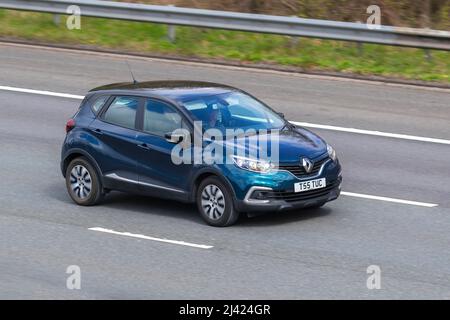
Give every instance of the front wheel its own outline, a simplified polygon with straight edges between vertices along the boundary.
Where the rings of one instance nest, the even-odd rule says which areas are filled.
[[[210,225],[220,227],[230,226],[236,222],[240,214],[235,210],[231,193],[218,177],[208,177],[200,183],[197,192],[197,205],[203,219]]]

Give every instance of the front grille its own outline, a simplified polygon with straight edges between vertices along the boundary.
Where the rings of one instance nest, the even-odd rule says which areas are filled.
[[[320,169],[324,163],[330,159],[327,155],[321,159],[317,160],[312,160],[314,164],[312,169],[310,173],[307,173],[303,166],[302,166],[300,160],[297,165],[296,163],[295,165],[291,164],[280,164],[279,167],[280,170],[286,170],[290,172],[294,175],[299,178],[303,178],[316,175],[319,173]]]
[[[340,181],[339,179],[331,182],[324,188],[309,191],[301,192],[295,192],[291,190],[275,191],[270,191],[265,194],[265,199],[276,200],[283,200],[287,202],[293,202],[307,200],[327,195],[332,189],[338,186]]]

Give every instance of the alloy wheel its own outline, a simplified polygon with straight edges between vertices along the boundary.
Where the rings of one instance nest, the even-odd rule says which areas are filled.
[[[201,203],[203,211],[209,218],[213,220],[217,220],[221,218],[225,211],[225,199],[223,194],[219,187],[213,184],[209,184],[204,187],[202,191],[201,199]]]
[[[92,180],[89,172],[83,165],[77,165],[73,167],[70,173],[70,183],[71,189],[74,195],[80,199],[84,199],[90,196],[92,188]]]

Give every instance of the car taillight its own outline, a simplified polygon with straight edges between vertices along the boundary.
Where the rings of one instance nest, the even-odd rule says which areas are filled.
[[[66,133],[70,132],[75,126],[75,120],[73,119],[69,119],[66,124]]]

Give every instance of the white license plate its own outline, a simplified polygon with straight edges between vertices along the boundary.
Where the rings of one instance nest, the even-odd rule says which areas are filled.
[[[322,179],[308,180],[310,181],[299,182],[294,184],[294,191],[297,192],[301,192],[318,189],[326,187],[326,178],[320,178]]]

